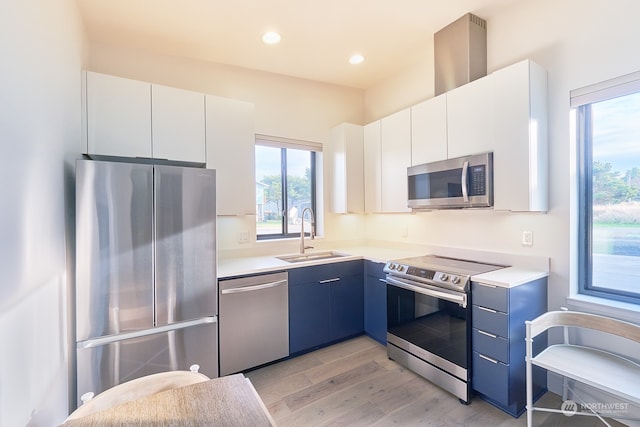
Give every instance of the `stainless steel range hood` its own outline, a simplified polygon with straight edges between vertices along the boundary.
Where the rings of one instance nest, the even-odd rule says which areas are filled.
[[[435,85],[435,95],[439,95],[477,79],[485,76],[487,71],[487,56],[486,21],[470,13],[468,13],[457,20],[443,28],[434,34]]]

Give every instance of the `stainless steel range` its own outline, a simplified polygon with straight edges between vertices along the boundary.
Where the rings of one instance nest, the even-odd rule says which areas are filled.
[[[410,369],[458,397],[464,404],[470,401],[471,381],[471,312],[468,308],[470,301],[470,276],[500,269],[504,266],[430,255],[390,261],[385,266],[387,289],[387,350],[389,358]]]

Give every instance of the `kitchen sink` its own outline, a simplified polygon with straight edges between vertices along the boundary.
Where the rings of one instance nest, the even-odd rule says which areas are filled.
[[[321,260],[338,258],[347,256],[351,256],[349,254],[333,251],[324,251],[320,252],[311,252],[303,254],[298,254],[279,256],[275,258],[279,259],[291,263],[292,263]]]

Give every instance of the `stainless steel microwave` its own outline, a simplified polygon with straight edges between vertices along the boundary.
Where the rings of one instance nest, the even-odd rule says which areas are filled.
[[[414,210],[427,209],[470,208],[489,207],[493,206],[493,152],[456,158],[413,166],[407,169],[408,179],[408,206]]]

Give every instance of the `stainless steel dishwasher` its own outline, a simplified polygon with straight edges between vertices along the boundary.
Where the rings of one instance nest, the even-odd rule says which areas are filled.
[[[219,281],[219,352],[220,376],[238,372],[289,356],[288,273],[282,272]]]

